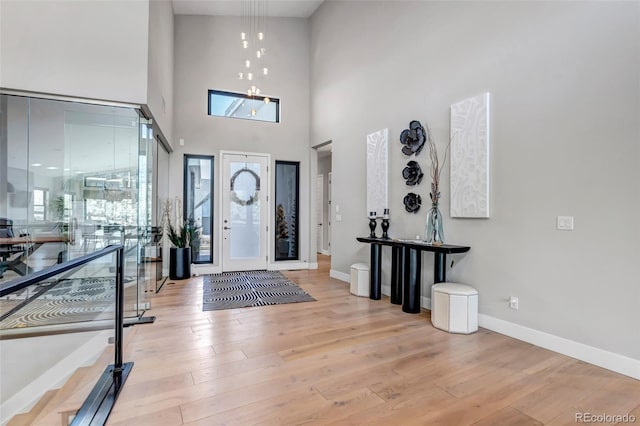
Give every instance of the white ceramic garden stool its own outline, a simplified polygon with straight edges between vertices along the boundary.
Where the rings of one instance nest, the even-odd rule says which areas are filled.
[[[358,263],[351,265],[350,286],[350,293],[357,296],[369,297],[370,293],[369,288],[370,288],[369,277],[369,265],[365,263]]]
[[[478,328],[478,291],[471,286],[457,283],[446,282],[433,285],[431,291],[431,301],[432,305],[431,316],[431,320],[434,327],[453,333],[468,334],[476,332]]]

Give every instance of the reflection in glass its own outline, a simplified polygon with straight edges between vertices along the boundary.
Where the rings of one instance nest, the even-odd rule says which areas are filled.
[[[260,192],[261,188],[260,175],[260,163],[244,162],[230,162],[230,196],[231,200],[230,207],[230,219],[231,223],[230,238],[230,259],[236,260],[240,259],[255,258],[260,256],[260,246],[261,238],[259,230],[260,226]]]
[[[280,100],[272,97],[253,96],[249,96],[245,94],[213,90],[209,90],[209,103],[208,114],[213,116],[239,118],[277,123],[280,122]]]
[[[275,196],[276,200],[275,223],[275,260],[295,260],[299,258],[298,229],[298,205],[299,183],[299,162],[276,161],[276,187]]]
[[[127,279],[139,285],[129,285],[125,293],[126,316],[137,315],[142,285],[147,275],[140,261],[140,247],[145,237],[151,211],[148,200],[151,189],[146,162],[150,162],[148,128],[136,109],[5,95],[0,97],[0,128],[6,129],[0,133],[0,217],[12,220],[12,233],[18,237],[22,235],[30,241],[11,240],[11,247],[23,247],[21,252],[0,257],[0,282],[93,252],[111,244],[123,244],[126,250],[124,263]],[[98,276],[110,273],[107,267],[91,272]]]
[[[188,219],[192,218],[200,229],[200,242],[192,247],[192,263],[213,263],[212,239],[213,219],[213,199],[212,195],[213,187],[213,156],[207,156],[185,155],[184,166],[184,218]]]

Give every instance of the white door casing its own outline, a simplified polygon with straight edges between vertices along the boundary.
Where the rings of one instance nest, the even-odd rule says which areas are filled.
[[[327,228],[327,251],[330,256],[331,252],[331,246],[332,218],[331,220],[332,214],[332,172],[328,172],[328,207],[327,209],[328,213],[328,217],[326,218]]]
[[[324,217],[323,212],[324,208],[323,195],[323,186],[324,176],[321,174],[317,175],[316,182],[316,210],[317,246],[316,250],[319,254],[323,251],[324,241]]]

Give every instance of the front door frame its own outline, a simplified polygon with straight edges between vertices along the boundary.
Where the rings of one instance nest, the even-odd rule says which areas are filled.
[[[266,246],[266,256],[264,265],[264,269],[268,269],[271,257],[271,247],[273,243],[271,236],[270,225],[274,221],[272,209],[270,208],[271,202],[271,172],[272,168],[271,159],[271,154],[265,153],[234,151],[221,150],[219,153],[220,163],[219,170],[220,168],[219,191],[220,197],[218,229],[218,234],[220,237],[218,240],[218,253],[220,253],[219,264],[222,271],[225,271],[224,257],[225,255],[223,246],[224,232],[223,227],[225,226],[224,221],[224,180],[225,182],[224,170],[225,156],[230,155],[252,156],[259,157],[265,157],[267,166],[265,179],[261,179],[261,186],[266,186],[266,200],[264,208],[266,208],[266,219],[267,223],[264,226],[263,232],[265,232]]]

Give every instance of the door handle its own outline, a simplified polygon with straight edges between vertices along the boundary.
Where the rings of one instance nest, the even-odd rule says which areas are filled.
[[[232,228],[230,227],[225,226],[224,225],[223,230],[229,230]]]
[[[322,223],[319,223],[318,226],[322,226]]]

